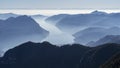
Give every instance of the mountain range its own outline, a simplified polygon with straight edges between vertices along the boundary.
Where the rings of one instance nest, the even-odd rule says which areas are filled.
[[[70,16],[67,14],[57,14],[59,15],[54,15],[49,17],[45,20],[47,23],[51,23],[51,24],[55,25],[60,21],[67,16]]]
[[[10,13],[4,13],[0,14],[0,19],[4,20],[9,18],[12,17],[18,17],[19,15],[18,14]]]
[[[120,35],[120,28],[118,27],[102,28],[103,27],[90,27],[85,29],[84,29],[78,32],[73,35],[75,37],[74,41],[75,39],[75,43],[83,44],[87,44],[87,43],[92,41],[96,41],[108,35]]]
[[[3,49],[1,50],[5,50],[15,46],[24,42],[30,41],[39,42],[45,38],[50,33],[39,26],[36,22],[37,21],[34,21],[31,17],[24,15],[25,16],[20,16],[13,18],[15,17],[11,17],[5,20],[0,20],[0,43],[1,41],[0,46],[0,50]]]
[[[94,42],[93,42],[86,44],[89,46],[95,46],[104,44],[109,43],[115,43],[120,44],[120,35],[108,35],[104,37]]]
[[[0,15],[0,68],[120,68],[120,17],[120,13],[107,13],[98,11],[94,11],[94,12],[86,14],[76,14],[72,15],[68,14],[60,14],[51,16],[37,15],[20,15],[11,13],[1,14]],[[54,31],[57,27],[60,32],[61,33],[57,33],[60,34],[63,32],[68,34],[73,37],[74,37],[74,44],[68,44],[60,45],[62,44],[55,45],[45,41],[46,37],[48,37],[51,33],[53,37],[55,35]],[[43,23],[46,29],[50,25],[54,26],[53,30],[53,34],[41,27],[43,27]],[[63,35],[62,39],[58,40],[55,39],[51,41],[60,42],[67,38],[63,33]],[[42,23],[38,22],[37,23],[34,19],[42,20]],[[55,37],[61,37],[60,35],[56,35]],[[45,23],[49,23],[49,25],[48,24],[46,25]]]
[[[20,45],[8,50],[4,55],[4,56],[0,58],[0,68],[97,68],[101,67],[104,63],[108,61],[115,55],[119,52],[120,52],[120,45],[118,44],[105,44],[100,46],[94,47],[90,47],[84,46],[79,44],[65,45],[58,47],[60,46],[53,45],[48,42],[39,43],[27,42]]]
[[[71,32],[71,28],[76,30],[73,31],[74,34],[74,31],[77,31],[81,29],[82,28],[88,27],[91,26],[89,27],[93,26],[93,24],[97,23],[105,19],[106,17],[107,19],[109,14],[102,12],[98,11],[94,11],[94,12],[87,14],[82,14],[70,15],[65,17],[56,24],[57,27],[63,31],[69,32],[70,30]]]
[[[116,54],[109,60],[102,65],[101,64],[100,68],[120,68],[120,53],[119,52]]]
[[[119,52],[120,52],[120,44],[116,44],[112,43],[113,44],[107,43],[109,44],[104,44],[100,46],[94,47],[90,50],[85,53],[83,57],[80,61],[80,67],[78,68],[98,68],[109,60],[115,55]]]
[[[61,30],[64,32],[72,33],[72,34],[78,31],[79,31],[84,28],[93,27],[104,27],[102,28],[107,27],[107,28],[114,27],[120,27],[119,20],[120,22],[120,13],[107,13],[99,11],[93,11],[92,13],[84,14],[76,14],[72,15],[68,14],[60,14],[51,16],[46,19],[46,22],[48,22],[55,25]]]
[[[59,47],[60,46],[53,45],[47,42],[40,43],[26,42],[28,43],[21,44],[21,45],[11,49],[7,51],[4,55],[0,60],[0,68],[77,68],[79,65],[79,61],[82,56],[86,51],[90,49],[89,47],[86,47],[78,44],[68,45],[63,46]]]
[[[93,11],[92,13],[82,14],[76,14],[70,15],[72,14],[61,14],[50,16],[46,16],[38,14],[36,15],[29,15],[30,17],[34,19],[38,19],[40,20],[44,18],[45,18],[44,24],[45,23],[50,23],[48,24],[53,25],[58,28],[59,28],[61,32],[66,33],[74,37],[75,39],[74,38],[74,43],[84,44],[85,45],[89,43],[91,44],[92,43],[108,35],[120,35],[120,30],[119,26],[120,26],[119,22],[120,18],[120,13],[107,13],[99,11]],[[8,13],[0,15],[0,18],[2,18],[3,15],[3,19],[5,16],[5,19],[12,17],[17,17],[22,15],[20,15],[11,13]],[[0,22],[1,21],[3,20],[0,20]],[[45,27],[47,27],[46,25]],[[40,22],[39,23],[40,25]]]

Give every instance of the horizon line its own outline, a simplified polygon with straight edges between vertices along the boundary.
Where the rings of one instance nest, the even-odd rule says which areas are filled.
[[[0,8],[0,10],[120,10],[120,8]]]

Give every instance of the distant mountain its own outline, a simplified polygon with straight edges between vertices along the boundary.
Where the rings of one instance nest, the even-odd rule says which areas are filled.
[[[48,17],[43,15],[37,14],[35,15],[29,15],[34,19],[42,19]]]
[[[115,55],[109,60],[102,65],[101,64],[100,68],[120,68],[120,53],[119,53]]]
[[[107,18],[108,18],[108,16],[109,14],[103,12],[97,11],[95,11],[89,14],[82,14],[70,15],[65,17],[59,21],[56,25],[57,27],[63,31],[68,32],[72,29],[71,28],[73,29],[76,28],[74,31],[78,30],[84,27],[93,26],[93,24],[95,24]]]
[[[87,50],[91,49],[88,47],[83,46],[78,44],[68,45],[61,46],[61,47],[53,45],[47,42],[40,43],[26,42],[28,43],[21,44],[21,45],[7,51],[4,56],[0,59],[0,68],[77,68],[79,67],[79,63],[81,58]]]
[[[75,39],[75,43],[86,44],[89,42],[98,40],[103,37],[107,35],[120,35],[120,28],[118,27],[105,28],[99,27],[91,27],[87,28],[78,32],[73,35],[75,37],[74,41]]]
[[[54,24],[55,25],[56,24],[61,20],[67,16],[70,16],[67,14],[61,14],[57,15],[54,15],[47,18],[46,21],[48,23]]]
[[[0,19],[4,20],[9,18],[12,17],[18,17],[19,15],[18,14],[8,13],[2,13],[4,14],[0,14]]]
[[[119,28],[120,24],[119,21],[120,23],[120,13],[111,13],[113,14],[109,14],[107,17],[106,19],[105,17],[105,19],[98,22],[93,25],[95,26],[108,27],[118,26]]]
[[[27,41],[32,41],[39,42],[45,38],[48,34],[49,32],[40,27],[39,24],[35,23],[37,22],[35,21],[30,17],[26,16],[21,16],[14,18],[15,17],[11,17],[6,20],[1,20],[0,23],[0,49],[7,49],[15,46],[16,45],[20,44]]]
[[[101,15],[107,15],[107,13],[105,12],[100,11],[96,10],[97,11],[94,11],[90,14]]]
[[[98,68],[106,62],[113,56],[119,52],[120,52],[120,45],[118,44],[105,44],[97,47],[95,47],[87,52],[86,53],[83,57],[80,62],[80,67],[78,68]],[[110,68],[109,66],[108,68]]]
[[[92,13],[86,14],[79,14],[71,15],[63,14],[55,15],[51,16],[46,19],[46,22],[51,23],[55,25],[60,29],[65,32],[73,33],[82,29],[83,28],[96,26],[96,27],[100,26],[98,27],[110,27],[108,28],[116,26],[119,27],[120,25],[119,20],[120,22],[120,13],[111,13],[109,14],[104,12],[98,11],[93,11]]]
[[[108,35],[104,37],[93,43],[87,45],[90,45],[88,46],[92,45],[97,46],[95,45],[100,45],[108,43],[115,43],[120,44],[120,35]]]
[[[73,35],[75,37],[74,41],[75,39],[75,43],[78,43],[85,44],[91,41],[94,41],[100,38],[106,34],[104,32],[105,28],[95,27],[89,27],[91,28],[87,28],[83,30],[78,32]]]

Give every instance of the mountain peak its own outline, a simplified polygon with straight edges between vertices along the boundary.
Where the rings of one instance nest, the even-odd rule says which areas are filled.
[[[94,11],[90,14],[96,14],[101,15],[102,14],[106,14],[108,13],[104,12],[96,10],[97,11]]]
[[[30,16],[24,15],[16,17],[17,18],[30,18]]]
[[[120,38],[120,35],[108,35],[104,37],[106,38],[110,38],[115,39]]]
[[[22,21],[27,22],[34,22],[34,21],[31,17],[26,15],[21,15],[23,16],[14,17],[10,17],[4,21],[10,22],[14,22],[17,23],[15,22],[16,20],[18,24],[18,22],[24,22]]]
[[[1,15],[16,15],[18,14],[10,13],[4,13]]]

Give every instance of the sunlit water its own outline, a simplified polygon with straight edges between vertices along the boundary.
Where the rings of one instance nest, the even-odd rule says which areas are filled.
[[[48,41],[53,44],[70,44],[74,42],[73,38],[74,40],[74,37],[73,36],[67,33],[63,32],[54,25],[50,24],[51,23],[45,22],[45,19],[47,18],[39,19],[40,18],[36,19],[35,18],[36,22],[38,22],[39,25],[46,30],[50,32],[48,33],[50,33],[48,37],[43,40],[44,41]]]

